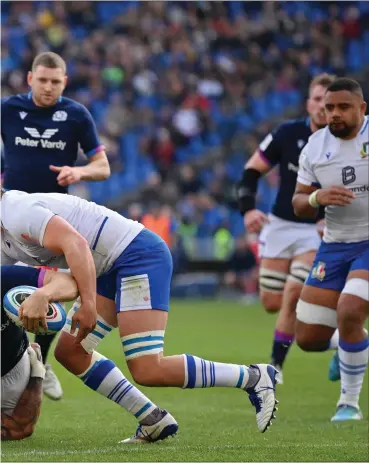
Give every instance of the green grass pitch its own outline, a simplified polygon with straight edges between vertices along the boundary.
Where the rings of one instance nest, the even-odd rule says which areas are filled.
[[[2,461],[368,461],[368,383],[366,379],[360,403],[366,420],[360,422],[334,424],[330,422],[339,394],[339,384],[328,382],[327,373],[331,353],[315,354],[305,353],[293,346],[284,371],[285,384],[278,387],[279,410],[271,428],[263,435],[257,431],[254,411],[245,392],[228,388],[192,390],[143,388],[145,393],[162,408],[167,408],[178,420],[180,427],[177,437],[156,444],[141,446],[123,446],[117,442],[135,432],[136,421],[116,405],[85,387],[81,382],[52,361],[61,380],[65,394],[61,402],[53,402],[45,397],[40,419],[34,436],[24,441],[2,443]],[[165,349],[166,354],[189,352],[208,359],[247,364],[268,361],[275,318],[264,313],[260,306],[245,306],[232,302],[186,301],[173,302],[166,336]],[[112,359],[127,373],[118,334],[115,330],[101,345],[100,351]]]

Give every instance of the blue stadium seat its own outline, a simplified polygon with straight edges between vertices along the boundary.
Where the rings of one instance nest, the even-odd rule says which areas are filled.
[[[346,53],[346,59],[348,68],[352,71],[358,71],[364,64],[362,61],[362,54],[361,49],[362,45],[360,41],[358,40],[350,40],[348,43]]]
[[[363,35],[362,44],[362,57],[363,65],[369,63],[369,31],[365,31]],[[369,3],[368,1],[368,5],[369,7]]]

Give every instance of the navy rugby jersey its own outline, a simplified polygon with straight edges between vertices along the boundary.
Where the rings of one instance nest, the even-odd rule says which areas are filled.
[[[302,150],[312,133],[310,126],[310,118],[307,119],[293,120],[283,123],[273,131],[266,136],[259,146],[259,152],[264,160],[272,166],[279,165],[280,179],[280,184],[276,199],[272,209],[272,213],[279,218],[289,221],[307,223],[314,223],[319,219],[305,219],[295,216],[292,204],[292,198],[295,190],[299,165],[299,157]]]
[[[6,375],[19,361],[27,348],[29,344],[28,338],[24,329],[18,326],[10,320],[6,313],[1,303],[1,376]],[[12,288],[23,285],[38,287],[43,285],[43,281],[44,270],[36,268],[11,265],[3,265],[1,268],[1,301],[3,301],[5,294]]]
[[[36,106],[32,98],[32,93],[21,94],[2,99],[1,108],[2,121],[1,126],[1,131],[4,147],[4,188],[9,189],[14,189],[32,193],[40,192],[47,193],[52,192],[67,193],[68,187],[59,186],[56,180],[58,173],[53,172],[49,169],[49,165],[62,166],[66,165],[73,166],[77,158],[79,144],[88,158],[104,149],[100,142],[95,124],[89,111],[82,105],[66,97],[60,97],[55,106],[45,108]]]

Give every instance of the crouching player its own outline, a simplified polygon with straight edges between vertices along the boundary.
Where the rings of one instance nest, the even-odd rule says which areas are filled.
[[[125,218],[106,208],[76,197],[57,194],[29,194],[17,191],[2,192],[2,216],[4,249],[10,258],[30,264],[46,265],[62,268],[69,268],[77,283],[81,301],[71,310],[55,351],[57,360],[93,390],[113,401],[133,415],[140,422],[136,434],[123,442],[146,443],[161,440],[177,432],[178,424],[168,412],[159,408],[125,378],[123,374],[112,361],[97,352],[98,343],[118,325],[122,344],[130,372],[137,383],[147,386],[168,386],[184,388],[231,387],[246,391],[256,411],[258,429],[264,433],[274,416],[276,402],[275,393],[277,370],[270,365],[259,364],[250,366],[213,362],[188,354],[169,356],[163,356],[164,338],[168,316],[172,262],[170,251],[164,241],[141,224]]]
[[[328,87],[325,97],[325,104],[328,126],[312,135],[301,156],[297,185],[293,200],[296,216],[311,217],[317,213],[319,206],[325,206],[326,227],[321,245],[297,306],[296,341],[301,348],[308,351],[322,351],[328,348],[329,340],[338,323],[339,337],[338,355],[341,380],[341,392],[336,412],[331,421],[360,420],[362,416],[359,406],[359,398],[369,357],[369,342],[364,325],[369,313],[369,129],[369,117],[365,115],[366,105],[360,85],[352,79],[340,78]]]
[[[19,440],[31,436],[34,431],[40,413],[42,397],[42,384],[45,374],[40,348],[38,344],[29,345],[28,339],[25,329],[10,321],[1,303],[1,440]],[[29,316],[23,318],[23,326],[33,331],[34,324],[33,312],[40,307],[44,309],[44,320],[48,302],[58,300],[72,300],[78,295],[77,286],[73,278],[66,274],[28,267],[22,267],[11,265],[3,265],[1,269],[1,302],[8,290],[24,284],[40,288],[22,303],[23,310],[27,310]]]

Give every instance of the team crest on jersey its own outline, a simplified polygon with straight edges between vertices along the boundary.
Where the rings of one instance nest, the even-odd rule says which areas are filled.
[[[54,121],[60,122],[62,121],[66,121],[67,119],[67,113],[64,111],[59,111],[61,110],[57,111],[53,114],[52,119]]]
[[[360,152],[360,155],[363,159],[369,156],[369,142],[365,142],[364,144],[363,142],[362,148]]]
[[[300,150],[305,144],[305,141],[301,139],[300,138],[297,142],[297,145]]]
[[[312,277],[315,278],[319,279],[321,282],[324,279],[326,274],[325,269],[325,263],[320,261],[319,261],[312,271]]]
[[[28,113],[26,112],[20,111],[22,112],[19,112],[20,117],[22,120],[26,118],[24,117],[26,117]]]

